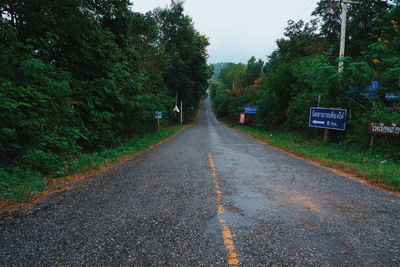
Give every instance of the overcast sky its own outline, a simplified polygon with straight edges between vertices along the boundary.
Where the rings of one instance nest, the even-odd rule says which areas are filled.
[[[275,40],[283,36],[283,33],[289,19],[297,20],[302,19],[306,21],[310,20],[312,12],[316,6],[317,0],[209,0],[186,0],[184,5],[185,13],[193,18],[194,23],[197,30],[208,37],[211,45],[208,47],[209,57],[209,63],[225,62],[246,63],[251,56],[265,60],[267,55],[276,47]],[[133,11],[145,13],[157,7],[165,7],[172,2],[169,0],[133,0]]]

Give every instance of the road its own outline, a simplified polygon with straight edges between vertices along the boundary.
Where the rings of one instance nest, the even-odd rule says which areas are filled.
[[[400,266],[400,198],[385,192],[337,175],[284,153],[227,127],[217,121],[211,111],[209,102],[205,100],[197,123],[177,136],[121,165],[109,169],[94,177],[72,184],[70,190],[49,195],[41,202],[21,212],[4,213],[0,215],[0,266],[72,266],[85,265],[108,266],[328,266]]]

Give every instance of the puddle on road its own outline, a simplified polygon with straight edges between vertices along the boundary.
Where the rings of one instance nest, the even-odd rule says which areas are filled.
[[[232,203],[232,206],[237,209],[245,216],[249,216],[249,217],[257,215],[257,213],[265,209],[266,208],[268,203],[266,203],[261,195],[253,191],[249,186],[245,186],[241,185],[239,189],[238,187],[238,192],[231,196],[230,199]]]
[[[214,148],[216,154],[215,163],[219,171],[219,176],[221,183],[221,190],[224,191],[224,201],[226,209],[230,212],[228,221],[234,221],[233,226],[251,226],[254,222],[282,220],[296,224],[300,221],[303,222],[306,217],[311,221],[318,220],[323,214],[323,210],[314,197],[306,192],[300,192],[287,188],[284,183],[286,179],[282,179],[279,175],[283,172],[280,166],[245,153],[245,151],[235,151],[242,145],[236,145],[235,148],[223,146],[218,146]],[[289,180],[287,181],[292,183],[295,181]]]
[[[251,218],[254,220],[267,220],[280,218],[286,221],[291,221],[295,222],[305,217],[309,217],[313,215],[319,218],[324,215],[323,210],[315,199],[307,193],[294,191],[281,186],[273,185],[268,185],[258,186],[258,181],[254,184],[242,180],[240,181],[236,181],[235,187],[237,191],[229,196],[230,210],[243,216],[246,218]]]

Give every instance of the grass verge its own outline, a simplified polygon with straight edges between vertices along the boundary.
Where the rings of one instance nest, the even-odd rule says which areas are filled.
[[[122,162],[130,158],[139,152],[154,146],[177,133],[188,125],[171,126],[163,129],[158,132],[148,134],[142,137],[133,138],[117,147],[112,148],[99,152],[88,154],[83,154],[75,157],[71,160],[59,165],[63,166],[54,175],[48,176],[44,176],[40,173],[31,170],[27,170],[22,167],[15,168],[10,171],[0,170],[0,208],[15,203],[33,200],[42,194],[46,191],[53,191],[62,188],[63,184],[89,176],[94,175],[105,169]],[[56,176],[61,178],[54,178]]]
[[[400,192],[400,168],[399,164],[388,158],[385,154],[372,151],[357,151],[343,144],[331,143],[324,143],[320,141],[306,139],[302,134],[288,132],[266,131],[252,128],[247,126],[233,124],[225,121],[227,125],[263,141],[275,147],[280,148],[297,156],[316,162],[320,165],[336,169],[355,176],[362,179],[368,183],[395,192]]]

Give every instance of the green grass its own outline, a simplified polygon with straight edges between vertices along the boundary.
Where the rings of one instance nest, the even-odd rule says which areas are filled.
[[[102,168],[104,165],[111,164],[117,161],[121,158],[139,151],[144,149],[163,140],[164,139],[169,137],[178,132],[183,126],[172,126],[167,128],[160,130],[160,132],[152,133],[139,138],[134,138],[123,144],[115,148],[105,150],[101,152],[88,154],[77,157],[73,160],[70,163],[64,171],[63,175],[69,175],[71,174],[85,172],[89,170],[98,169]]]
[[[230,126],[234,128],[247,133],[259,139],[267,141],[270,145],[284,149],[304,158],[315,160],[321,164],[328,167],[337,168],[353,174],[358,177],[370,180],[375,184],[390,190],[400,191],[400,165],[392,159],[386,154],[373,151],[360,151],[344,144],[336,143],[325,143],[307,138],[300,133],[271,131],[266,131],[245,126],[233,124],[225,122]]]
[[[16,167],[11,170],[7,171],[0,169],[0,194],[1,198],[7,201],[16,201],[25,200],[31,196],[35,195],[39,193],[45,189],[45,182],[41,173],[32,171],[32,170]]]
[[[117,147],[94,153],[78,155],[71,160],[63,162],[60,166],[62,166],[50,176],[45,177],[39,172],[26,169],[22,166],[7,170],[0,168],[0,199],[6,202],[26,201],[42,192],[50,187],[54,187],[54,181],[62,181],[63,178],[69,175],[83,173],[100,169],[107,165],[118,162],[120,159],[133,154],[161,141],[171,136],[187,125],[179,126],[172,126],[162,129],[158,132],[148,134],[142,137],[133,138]],[[45,181],[53,181],[51,184]],[[54,177],[60,177],[55,180]]]

